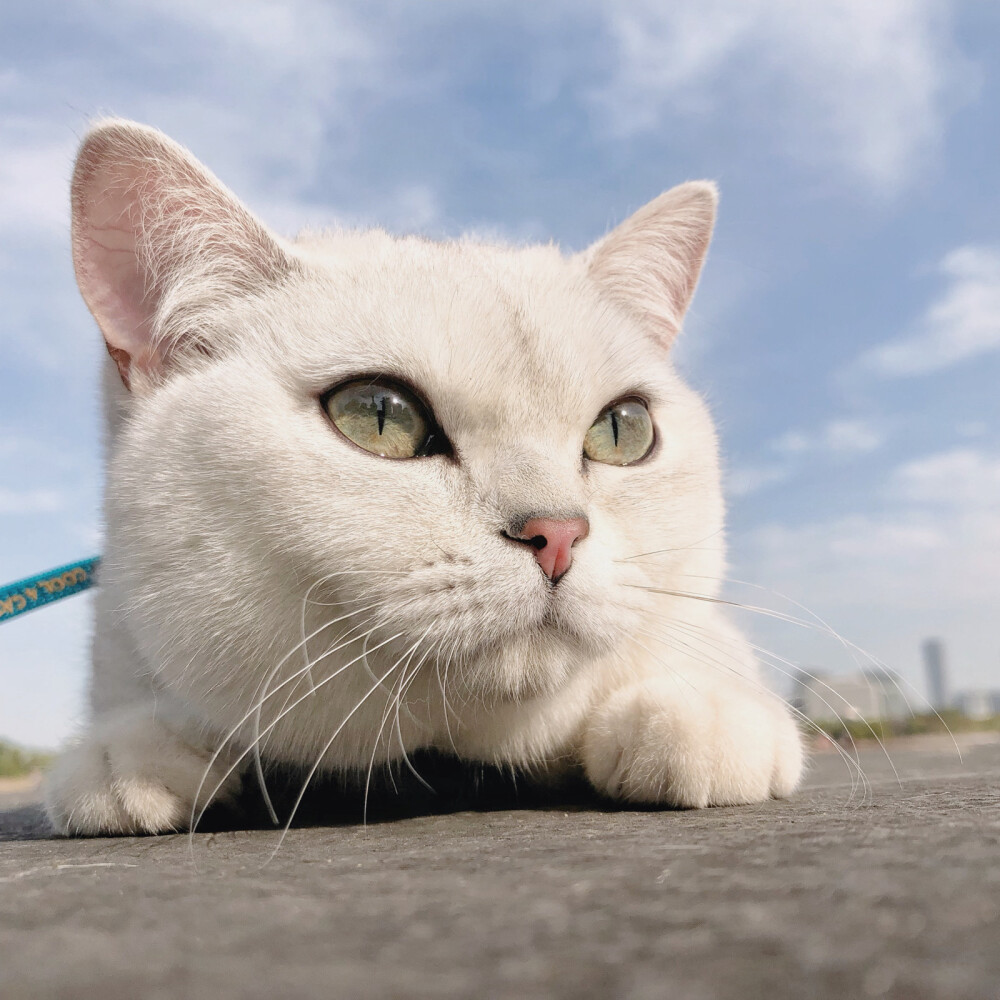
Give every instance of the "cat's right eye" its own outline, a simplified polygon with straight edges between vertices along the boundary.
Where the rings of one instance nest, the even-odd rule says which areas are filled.
[[[589,429],[584,440],[584,455],[590,460],[612,465],[625,466],[639,461],[650,452],[656,438],[652,421],[645,403],[639,398],[631,397],[617,401],[602,412]]]
[[[331,421],[346,438],[362,449],[378,456],[394,459],[414,458],[428,453],[428,447],[434,435],[434,426],[425,406],[413,392],[397,384],[382,379],[367,379],[348,382],[333,389],[322,398],[322,403]]]

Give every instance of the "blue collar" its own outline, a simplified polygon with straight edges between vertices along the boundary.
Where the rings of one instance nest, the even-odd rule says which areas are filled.
[[[19,615],[88,589],[95,584],[95,573],[100,561],[99,556],[79,561],[0,587],[0,624]]]

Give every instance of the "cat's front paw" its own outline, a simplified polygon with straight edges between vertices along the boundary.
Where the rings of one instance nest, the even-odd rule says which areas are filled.
[[[235,794],[240,781],[237,768],[227,775],[232,759],[222,754],[210,767],[211,752],[195,747],[154,719],[146,707],[118,712],[96,721],[82,738],[62,751],[46,781],[46,806],[50,820],[58,832],[65,835],[148,834],[187,829],[196,797],[198,810],[209,801],[227,800]]]
[[[618,690],[595,711],[584,734],[582,754],[587,777],[598,790],[616,799],[639,803],[692,807],[749,803],[790,794],[799,782],[804,764],[801,736],[787,706],[779,698],[758,692],[740,680],[730,685],[699,685],[698,681],[657,679]]]

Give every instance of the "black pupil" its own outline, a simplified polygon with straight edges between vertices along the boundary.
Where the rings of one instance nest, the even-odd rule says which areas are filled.
[[[619,434],[618,421],[615,413],[612,409],[610,413],[613,435],[614,444],[617,449],[618,446]]]
[[[385,395],[381,395],[375,400],[377,408],[378,432],[381,437],[383,433],[386,411],[386,399]]]

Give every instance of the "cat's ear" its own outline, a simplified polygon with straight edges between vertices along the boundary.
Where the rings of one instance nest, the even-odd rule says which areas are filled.
[[[275,236],[271,235],[212,174],[184,149],[157,130],[119,119],[99,124],[88,133],[78,155],[72,185],[72,243],[75,272],[83,296],[99,326],[126,386],[142,381],[159,381],[180,358],[193,351],[212,353],[213,343],[198,319],[206,308],[228,297],[252,294],[279,280],[294,266]]]
[[[678,332],[696,287],[712,234],[718,198],[716,186],[708,181],[683,183],[663,193],[585,251],[589,274],[605,293],[635,315],[664,346],[669,346]]]

